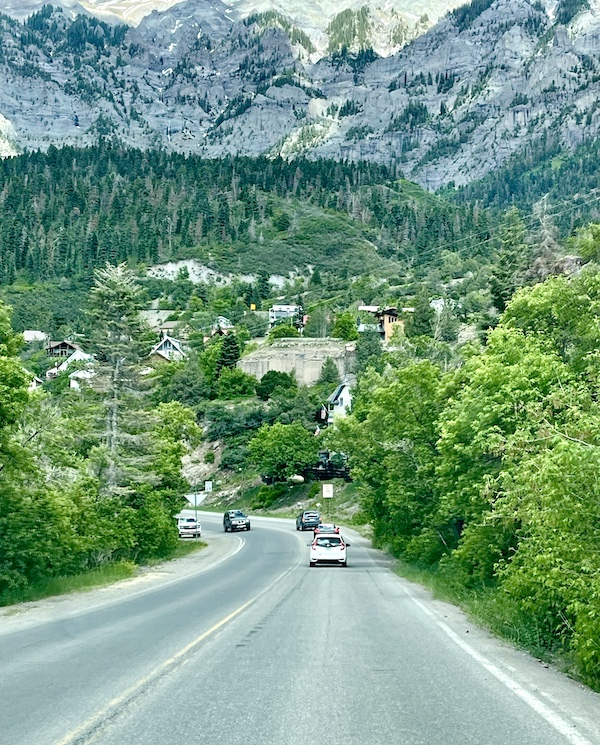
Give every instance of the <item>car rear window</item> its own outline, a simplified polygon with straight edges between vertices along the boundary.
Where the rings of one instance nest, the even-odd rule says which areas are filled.
[[[341,539],[336,536],[329,537],[320,537],[316,539],[317,546],[326,547],[339,546],[341,543]]]

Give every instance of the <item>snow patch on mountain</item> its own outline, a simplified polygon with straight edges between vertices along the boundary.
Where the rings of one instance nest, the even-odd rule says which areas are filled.
[[[19,151],[15,144],[16,138],[16,133],[12,124],[12,123],[1,114],[0,115],[0,156],[1,158],[17,155]]]

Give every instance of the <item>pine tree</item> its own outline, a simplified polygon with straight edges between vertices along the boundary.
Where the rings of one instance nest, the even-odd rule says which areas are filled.
[[[221,347],[220,354],[216,366],[217,376],[219,376],[223,368],[234,368],[240,357],[240,349],[238,341],[234,334],[230,333],[224,337]]]

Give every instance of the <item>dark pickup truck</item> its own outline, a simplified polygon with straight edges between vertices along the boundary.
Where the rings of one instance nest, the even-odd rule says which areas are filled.
[[[321,523],[321,517],[318,511],[311,510],[302,512],[296,519],[296,530],[314,530]]]

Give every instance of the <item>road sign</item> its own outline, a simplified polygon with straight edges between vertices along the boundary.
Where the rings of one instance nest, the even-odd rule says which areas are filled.
[[[213,488],[213,482],[211,481],[205,481],[204,484],[204,491],[207,492],[212,492]]]
[[[334,494],[333,493],[333,484],[324,483],[323,485],[322,483],[322,497],[325,499],[329,499],[333,498]]]

